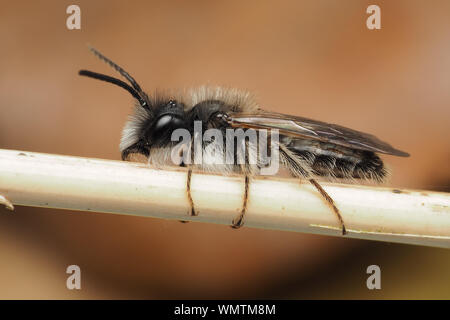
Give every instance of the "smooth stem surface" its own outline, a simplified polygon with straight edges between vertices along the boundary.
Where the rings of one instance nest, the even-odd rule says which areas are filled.
[[[144,164],[46,154],[9,150],[0,150],[0,195],[15,205],[31,206],[134,215],[166,219],[187,220],[230,225],[233,219],[241,210],[244,187],[244,176],[225,176],[196,173],[192,174],[191,188],[192,196],[198,216],[189,216],[189,204],[186,191],[187,171],[182,169],[168,170],[155,170]],[[399,190],[387,188],[325,183],[320,183],[335,201],[345,222],[348,233],[345,237],[443,247],[450,248],[450,197],[448,193],[425,191]],[[250,182],[248,207],[244,227],[262,228],[341,236],[341,231],[336,217],[311,184],[293,179],[270,178],[254,178]]]

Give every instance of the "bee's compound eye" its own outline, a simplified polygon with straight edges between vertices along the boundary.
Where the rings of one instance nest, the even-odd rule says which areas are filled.
[[[154,131],[157,132],[163,131],[169,129],[173,129],[178,128],[183,126],[184,122],[179,117],[167,114],[162,116],[157,120],[157,121],[154,128]]]
[[[172,120],[172,116],[170,115],[165,115],[161,117],[157,120],[157,122],[155,126],[155,130],[159,130],[167,126]]]

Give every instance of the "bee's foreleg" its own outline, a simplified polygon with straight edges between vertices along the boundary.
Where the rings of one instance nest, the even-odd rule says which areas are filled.
[[[339,221],[342,228],[342,234],[344,235],[347,233],[345,225],[342,217],[332,198],[329,195],[321,186],[317,181],[313,179],[309,179],[310,183],[315,187],[326,201],[327,203],[332,209],[336,215]]]
[[[197,214],[195,210],[194,202],[191,193],[191,184],[192,170],[190,167],[188,170],[187,176],[186,191],[190,209],[189,211],[191,216],[197,216]]]
[[[0,196],[0,205],[4,205],[6,209],[13,211],[14,211],[14,206],[8,199],[1,195]]]
[[[245,214],[247,209],[249,190],[249,184],[250,180],[249,175],[246,174],[245,177],[244,193],[243,198],[243,205],[240,214],[233,219],[231,227],[235,229],[242,227],[244,223],[243,224]]]

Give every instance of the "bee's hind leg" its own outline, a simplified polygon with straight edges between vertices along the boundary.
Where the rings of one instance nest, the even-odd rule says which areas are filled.
[[[9,211],[14,211],[14,207],[12,203],[6,198],[4,196],[0,195],[0,205],[4,205],[6,209],[11,210]]]
[[[342,228],[342,235],[346,235],[347,231],[342,217],[339,211],[334,202],[334,201],[322,187],[315,179],[309,179],[310,183],[317,189],[322,196],[327,202],[327,203],[332,209],[336,215],[339,221]]]
[[[249,189],[249,185],[250,179],[248,175],[245,175],[245,184],[244,188],[243,205],[240,214],[233,219],[231,227],[235,229],[237,229],[243,226],[244,218],[247,209],[248,199]]]
[[[285,146],[281,144],[280,147],[280,156],[283,163],[291,172],[293,176],[297,177],[301,179],[308,178],[310,183],[317,189],[323,198],[332,209],[336,215],[340,223],[342,230],[342,234],[344,235],[347,233],[345,225],[342,217],[332,198],[328,194],[315,179],[311,178],[311,170],[308,169],[311,165],[301,157],[297,154],[290,150]]]

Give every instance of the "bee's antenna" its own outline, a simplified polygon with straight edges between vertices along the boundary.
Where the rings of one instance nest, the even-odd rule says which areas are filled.
[[[123,88],[129,92],[133,97],[139,101],[140,106],[144,108],[149,109],[148,103],[146,101],[139,93],[136,89],[132,87],[123,81],[119,79],[106,75],[86,70],[80,70],[78,75],[89,77],[103,81],[111,83]]]
[[[104,61],[108,64],[128,80],[135,90],[140,94],[144,93],[143,92],[141,88],[132,76],[131,76],[123,69],[115,63],[106,57],[93,47],[89,46],[90,51],[94,53],[97,57]]]

